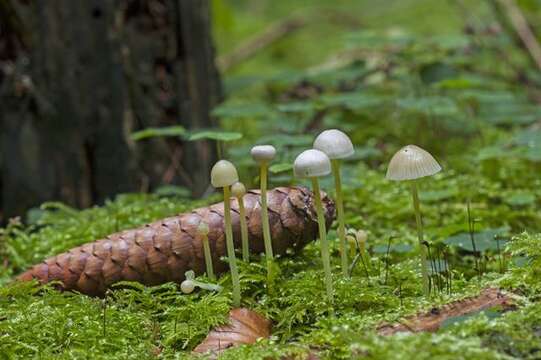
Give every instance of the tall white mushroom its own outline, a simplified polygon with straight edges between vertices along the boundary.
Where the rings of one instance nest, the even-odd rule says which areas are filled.
[[[348,158],[354,154],[353,144],[347,135],[341,131],[336,129],[326,130],[319,134],[315,140],[313,146],[314,148],[323,152],[328,156],[331,161],[332,172],[334,177],[336,193],[336,204],[338,224],[338,233],[340,242],[341,256],[341,264],[343,276],[348,278],[348,256],[346,236],[344,211],[342,191],[340,168],[341,159]]]
[[[237,182],[238,182],[238,174],[234,165],[230,162],[226,160],[219,160],[213,167],[211,171],[211,183],[214,188],[223,188],[224,200],[224,219],[225,225],[226,245],[233,288],[233,303],[235,307],[240,306],[240,301],[241,297],[240,292],[240,281],[236,261],[231,221],[230,190],[230,186]]]
[[[333,299],[333,289],[331,272],[329,247],[326,235],[326,227],[318,179],[318,177],[329,175],[331,172],[331,165],[330,160],[324,152],[315,149],[311,149],[305,151],[298,155],[294,162],[294,173],[297,178],[307,178],[311,180],[316,205],[322,258],[325,276],[325,283],[328,300],[332,303]]]
[[[237,181],[231,188],[232,195],[237,199],[238,203],[240,221],[241,233],[242,251],[242,255],[243,261],[249,262],[249,251],[248,232],[245,212],[244,201],[244,196],[246,193],[246,189],[243,183]]]
[[[417,179],[424,177],[433,175],[441,171],[441,167],[431,154],[425,150],[415,145],[407,145],[398,151],[392,158],[389,164],[386,176],[387,179],[397,181],[411,180],[411,188],[417,228],[423,280],[423,290],[425,295],[429,295],[429,285],[426,250],[423,244],[424,240],[423,227],[419,201]]]
[[[267,285],[271,287],[272,271],[273,252],[272,245],[272,241],[270,233],[270,230],[267,201],[267,187],[268,167],[269,163],[273,160],[276,154],[276,149],[271,145],[259,145],[253,147],[251,150],[252,157],[260,167],[260,185],[261,207],[261,218],[262,224],[267,270],[267,275],[269,280]]]

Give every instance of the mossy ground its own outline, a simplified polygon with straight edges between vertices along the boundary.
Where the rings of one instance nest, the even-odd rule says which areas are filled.
[[[214,111],[225,130],[242,132],[246,138],[225,146],[226,156],[238,165],[242,181],[255,183],[257,170],[248,155],[252,143],[273,143],[278,149],[278,166],[271,173],[272,185],[296,184],[287,166],[300,151],[310,146],[317,131],[337,126],[352,136],[357,156],[344,164],[344,192],[348,228],[368,231],[368,256],[354,267],[351,279],[341,279],[335,225],[330,232],[336,298],[332,307],[326,302],[318,243],[310,244],[299,254],[280,258],[274,293],[267,294],[265,268],[258,258],[240,267],[244,305],[265,315],[273,321],[273,338],[227,351],[221,356],[225,359],[260,359],[287,353],[305,354],[310,347],[324,358],[413,359],[533,359],[541,357],[540,253],[541,231],[541,137],[538,98],[541,80],[528,69],[524,54],[511,44],[509,34],[486,31],[493,18],[478,2],[462,2],[483,16],[474,18],[476,32],[462,32],[463,20],[447,2],[403,1],[386,8],[371,9],[366,2],[355,2],[360,13],[367,9],[366,25],[372,28],[345,34],[335,26],[301,33],[283,43],[276,44],[226,77],[229,100]],[[9,283],[15,274],[47,257],[122,229],[130,228],[219,200],[217,196],[195,201],[163,193],[122,195],[100,207],[79,211],[60,204],[47,204],[30,212],[22,222],[14,221],[1,232],[0,253],[6,261],[0,267],[0,358],[85,358],[100,359],[191,358],[190,352],[216,324],[224,323],[231,305],[229,276],[219,278],[225,290],[217,295],[201,291],[184,296],[174,283],[149,288],[134,284],[120,284],[101,299],[70,293],[60,293],[49,287]],[[384,180],[386,163],[398,148],[411,142],[430,150],[444,166],[444,172],[420,182],[426,239],[430,245],[433,286],[439,286],[428,299],[422,295],[416,248],[415,223],[407,185]],[[489,311],[460,318],[433,334],[378,336],[374,328],[383,321],[396,321],[404,316],[477,293],[485,286],[499,286],[517,293],[518,310],[504,313]],[[368,49],[370,55],[345,67],[319,72],[299,70],[326,61],[319,55],[354,48]],[[263,28],[265,23],[232,8],[244,26],[236,29],[242,34]],[[396,18],[404,20],[406,30],[380,31]],[[289,12],[291,2],[273,2],[277,17]],[[434,14],[433,22],[417,26],[419,14]],[[509,63],[521,69],[530,82],[520,82]],[[266,70],[249,81],[239,79],[256,70]],[[322,187],[332,194],[332,178],[322,180]],[[470,229],[474,235],[477,253],[472,252]],[[234,44],[219,38],[223,50]],[[354,2],[340,1],[345,8]],[[342,35],[321,37],[321,33]]]

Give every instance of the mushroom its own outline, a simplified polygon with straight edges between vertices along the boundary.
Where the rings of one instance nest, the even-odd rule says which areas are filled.
[[[295,159],[293,167],[295,176],[299,178],[308,178],[311,180],[315,201],[321,246],[322,261],[324,269],[326,290],[328,299],[332,304],[333,298],[333,289],[330,262],[329,246],[326,235],[326,224],[322,204],[318,177],[329,175],[331,172],[331,165],[330,160],[324,152],[315,149],[311,149],[303,152]]]
[[[215,280],[215,275],[214,275],[212,259],[208,237],[209,231],[209,225],[205,222],[200,222],[198,226],[197,231],[202,240],[205,260],[207,275],[211,280]]]
[[[353,144],[347,135],[341,131],[336,129],[322,131],[316,138],[312,147],[323,152],[328,156],[331,162],[332,171],[334,178],[336,193],[336,203],[338,226],[338,232],[340,243],[342,272],[344,277],[348,277],[348,257],[346,237],[345,222],[343,201],[341,181],[340,168],[341,159],[348,158],[354,154]]]
[[[207,290],[212,291],[219,291],[222,289],[220,285],[212,284],[205,283],[195,280],[195,275],[194,271],[190,270],[185,273],[185,280],[181,284],[181,291],[186,294],[190,294],[194,291],[196,287]]]
[[[243,183],[237,181],[231,188],[232,195],[236,198],[238,202],[240,222],[241,231],[242,251],[242,255],[243,261],[249,262],[249,251],[248,232],[246,220],[244,202],[243,198],[246,193],[246,189]]]
[[[267,268],[267,275],[269,280],[272,279],[272,264],[273,256],[272,241],[270,233],[270,230],[267,201],[267,188],[268,166],[269,162],[276,156],[276,149],[271,145],[259,145],[253,147],[251,150],[251,155],[252,157],[260,167],[260,187],[262,223],[264,243]],[[270,280],[267,285],[270,286]]]
[[[425,150],[415,145],[407,145],[398,151],[392,158],[389,164],[386,176],[387,179],[396,181],[411,180],[411,190],[416,221],[420,251],[422,276],[423,276],[423,290],[425,295],[429,295],[429,286],[428,271],[426,261],[426,250],[424,246],[423,231],[423,227],[419,202],[417,179],[424,177],[433,175],[441,171],[441,167],[431,154]]]
[[[230,186],[238,181],[238,175],[235,166],[230,162],[226,160],[220,160],[215,164],[211,170],[211,183],[214,188],[223,188],[224,200],[224,215],[225,229],[226,245],[230,270],[231,274],[233,289],[233,305],[236,307],[240,306],[240,281],[237,267],[233,237],[231,219]]]

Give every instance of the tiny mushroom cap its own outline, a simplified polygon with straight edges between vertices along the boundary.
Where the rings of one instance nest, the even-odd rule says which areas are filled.
[[[307,178],[323,176],[330,174],[331,168],[330,160],[327,155],[323,152],[319,150],[314,149],[310,149],[305,151],[298,155],[294,162],[294,173],[296,177],[303,178]]]
[[[209,233],[209,227],[207,223],[203,221],[201,221],[198,226],[197,229],[198,233],[202,235],[208,235]]]
[[[415,145],[407,145],[398,151],[392,158],[389,164],[386,176],[387,179],[397,181],[410,180],[433,175],[441,171],[441,167],[431,154],[425,150]]]
[[[254,160],[258,163],[263,163],[270,162],[275,157],[276,153],[276,149],[271,145],[260,145],[252,147],[251,151],[251,155]]]
[[[233,196],[240,199],[241,198],[245,195],[246,191],[246,189],[243,183],[239,182],[237,182],[231,186],[231,191]]]
[[[232,185],[238,181],[238,174],[236,169],[234,165],[230,162],[226,160],[219,160],[213,167],[211,171],[211,183],[213,187],[217,188],[224,187]]]
[[[354,149],[353,145],[351,141],[347,135],[341,131],[336,129],[329,129],[331,130],[326,130],[319,134],[315,140],[313,145],[314,149],[322,151],[331,159],[341,159],[349,157],[354,154]]]
[[[195,288],[195,285],[193,281],[191,280],[184,280],[181,284],[181,291],[186,294],[189,294],[193,292]]]

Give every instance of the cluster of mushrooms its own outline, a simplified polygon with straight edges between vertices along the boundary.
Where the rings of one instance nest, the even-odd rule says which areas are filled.
[[[306,150],[296,157],[293,167],[295,177],[311,180],[317,214],[322,259],[327,297],[329,302],[333,303],[333,288],[329,246],[318,178],[332,174],[334,178],[338,227],[337,231],[340,245],[342,276],[348,277],[348,256],[340,166],[342,160],[354,155],[354,147],[348,136],[340,130],[332,129],[324,131],[316,137],[312,149]],[[239,182],[237,170],[233,164],[226,160],[219,160],[211,170],[211,182],[214,187],[223,189],[224,201],[224,217],[227,254],[233,287],[233,304],[239,307],[241,302],[240,284],[232,232],[230,199],[233,195],[238,201],[239,205],[243,261],[249,261],[248,233],[243,203],[243,197],[246,192],[245,186]],[[430,153],[415,145],[408,145],[399,150],[392,158],[389,164],[386,176],[389,180],[399,181],[410,180],[417,227],[424,293],[428,295],[428,274],[423,236],[423,228],[416,180],[422,177],[433,175],[443,169]],[[258,145],[251,148],[251,155],[260,168],[261,215],[267,270],[267,276],[271,278],[273,255],[267,204],[268,167],[276,154],[276,149],[270,145]],[[207,237],[209,225],[201,224],[199,230],[202,235],[207,275],[211,280],[215,278],[212,266],[212,261]],[[191,274],[187,274],[187,279],[180,285],[183,292],[191,292],[197,286],[205,289],[205,284],[196,282]],[[272,281],[268,281],[269,287]],[[213,290],[217,288],[210,286]]]

